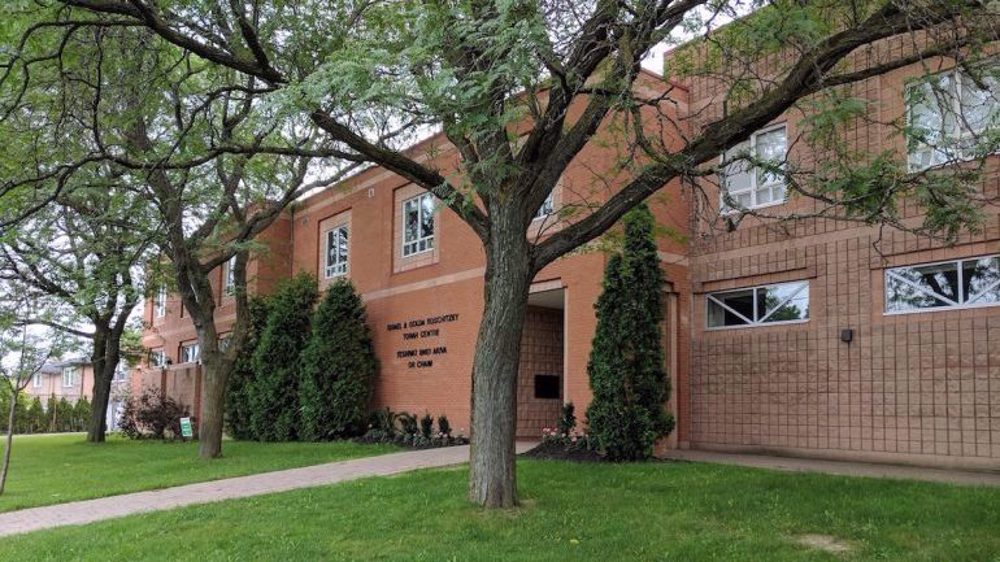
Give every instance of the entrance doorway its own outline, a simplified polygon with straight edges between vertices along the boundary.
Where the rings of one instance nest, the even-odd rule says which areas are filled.
[[[564,288],[533,293],[529,295],[524,331],[522,336],[518,386],[517,423],[517,437],[525,439],[540,439],[543,427],[553,428],[557,426],[563,402],[564,382],[564,355],[565,335],[564,312],[565,307]]]

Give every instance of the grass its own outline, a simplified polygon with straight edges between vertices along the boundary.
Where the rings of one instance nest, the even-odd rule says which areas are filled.
[[[337,485],[219,503],[7,538],[0,542],[0,560],[431,560],[598,560],[602,562],[621,560],[749,560],[772,561],[803,560],[1000,560],[1000,489],[779,472],[691,463],[664,463],[618,466],[523,460],[518,465],[523,506],[515,511],[485,513],[464,502],[466,469],[421,471],[393,478],[373,478]],[[795,538],[805,534],[829,535],[848,544],[852,551],[837,555],[798,544]]]
[[[10,473],[5,493],[0,496],[0,512],[24,508],[145,490],[323,463],[384,453],[399,450],[391,446],[367,445],[345,442],[323,443],[267,443],[226,441],[223,446],[223,458],[205,462],[197,458],[197,443],[134,441],[114,436],[105,443],[96,445],[86,442],[84,433],[63,435],[23,436],[15,437],[12,452]]]

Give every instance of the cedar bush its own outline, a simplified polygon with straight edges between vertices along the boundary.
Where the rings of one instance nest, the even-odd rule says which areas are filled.
[[[88,428],[92,407],[90,401],[85,397],[81,397],[73,407],[72,431],[84,431]]]
[[[33,399],[27,409],[25,416],[25,420],[27,432],[32,433],[41,433],[47,431],[47,421],[45,412],[40,398],[36,396]]]
[[[588,365],[588,371],[593,399],[587,411],[588,431],[598,447],[611,461],[632,461],[648,459],[651,455],[655,441],[673,431],[674,421],[663,406],[669,397],[669,380],[664,370],[664,356],[660,323],[663,319],[662,300],[663,278],[653,232],[654,220],[649,208],[642,204],[624,218],[625,234],[623,251],[610,257],[606,268],[603,291],[595,306],[598,322]]]
[[[301,439],[306,440],[325,440],[359,435],[364,432],[369,413],[368,407],[378,365],[366,316],[365,306],[350,280],[339,279],[330,284],[312,319],[312,331],[308,342],[302,354],[299,393],[301,408]]]
[[[58,418],[59,416],[58,405],[54,394],[51,394],[46,403],[47,431],[50,432],[54,432],[58,431]]]
[[[233,371],[228,382],[225,409],[225,430],[231,438],[239,440],[253,440],[254,434],[251,425],[251,413],[253,409],[252,394],[252,383],[256,377],[254,366],[254,356],[268,319],[269,307],[269,300],[262,297],[253,297],[248,301],[249,315],[249,324],[247,338],[239,355],[236,359]]]
[[[69,403],[65,397],[61,397],[58,402],[56,408],[57,412],[56,421],[56,431],[61,432],[65,432],[72,431],[73,423],[73,405]]]
[[[303,273],[281,284],[272,297],[266,322],[253,356],[253,368],[255,375],[248,385],[247,391],[250,397],[250,427],[253,438],[262,441],[289,441],[297,438],[299,418],[299,358],[310,334],[310,315],[317,298],[317,281],[313,276]]]

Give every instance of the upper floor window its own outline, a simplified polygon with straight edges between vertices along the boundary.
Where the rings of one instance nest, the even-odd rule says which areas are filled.
[[[223,276],[223,291],[225,295],[230,296],[234,294],[235,288],[235,276],[236,256],[234,255],[225,262]]]
[[[149,365],[152,367],[167,367],[167,358],[164,350],[162,349],[151,350],[149,357]]]
[[[544,218],[554,213],[554,192],[550,192],[536,213],[535,219],[539,219]]]
[[[776,168],[782,168],[786,157],[787,148],[786,129],[784,124],[754,133],[748,140],[733,147],[724,155],[720,174],[722,198],[721,212],[728,212],[763,207],[783,202],[786,194],[785,182],[783,176]]]
[[[936,309],[959,308],[1000,305],[1000,255],[894,268],[885,270],[885,291],[886,313],[892,313]]]
[[[119,382],[124,381],[126,377],[126,373],[124,368],[120,366],[115,370],[112,380],[114,382]]]
[[[341,225],[326,232],[326,245],[325,278],[330,278],[345,275],[348,270],[348,241],[349,231],[347,225]]]
[[[36,372],[33,376],[32,381],[32,386],[35,388],[40,388],[42,385],[42,376],[40,372]]]
[[[77,374],[77,367],[68,367],[63,369],[62,376],[63,374],[63,387],[72,387],[76,386]]]
[[[978,69],[975,76],[956,70],[947,71],[920,80],[909,85],[906,90],[906,101],[908,116],[908,163],[910,171],[918,171],[950,162],[972,159],[983,151],[983,132],[1000,125],[1000,104],[997,99],[1000,94],[999,66],[993,65]]]
[[[196,342],[184,344],[181,349],[181,363],[196,363],[200,358],[200,345]]]
[[[167,300],[167,290],[164,285],[160,285],[154,298],[154,314],[156,318],[160,318],[166,316]]]
[[[806,280],[798,282],[775,284],[715,293],[707,294],[707,323],[709,328],[715,328],[739,326],[751,326],[774,323],[803,321],[809,319],[809,284]]]
[[[402,252],[404,257],[432,250],[434,246],[434,207],[433,194],[425,193],[403,202],[404,235]]]

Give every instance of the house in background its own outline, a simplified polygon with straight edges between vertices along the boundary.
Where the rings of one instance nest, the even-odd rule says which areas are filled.
[[[82,398],[93,401],[94,373],[93,365],[88,358],[79,357],[47,363],[33,378],[25,390],[30,400],[38,397],[46,407],[50,397],[54,397],[57,401],[64,398],[73,405]],[[127,365],[120,364],[112,383],[111,397],[108,408],[107,423],[109,431],[117,429],[118,421],[130,388]]]

